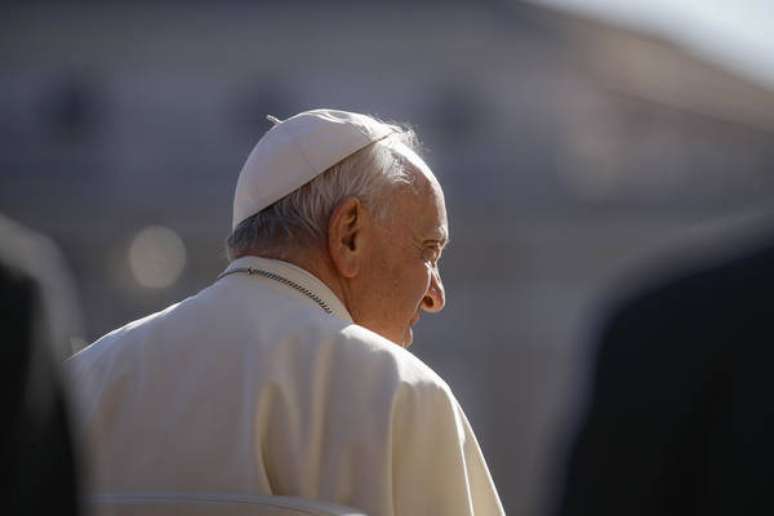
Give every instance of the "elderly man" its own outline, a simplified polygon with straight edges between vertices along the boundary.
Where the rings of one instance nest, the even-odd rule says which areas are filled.
[[[173,306],[108,334],[71,360],[93,463],[93,483],[98,492],[182,492],[294,496],[349,505],[372,515],[498,515],[504,512],[477,442],[462,409],[445,382],[406,349],[422,312],[438,313],[446,302],[437,264],[449,236],[443,193],[435,176],[415,151],[413,133],[360,114],[323,109],[305,112],[276,124],[255,146],[240,175],[235,192],[233,230],[227,244],[232,261],[211,287]]]

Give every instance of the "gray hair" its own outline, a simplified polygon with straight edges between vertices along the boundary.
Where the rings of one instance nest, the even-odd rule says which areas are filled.
[[[327,237],[327,227],[330,216],[339,202],[348,197],[358,198],[378,218],[384,219],[389,213],[386,197],[390,190],[401,185],[412,185],[414,177],[404,161],[390,145],[398,141],[418,153],[419,144],[414,131],[395,125],[391,125],[395,132],[386,138],[371,144],[347,157],[327,170],[305,185],[240,223],[226,241],[228,255],[231,260],[244,255],[257,254],[281,258],[294,247],[323,243]]]

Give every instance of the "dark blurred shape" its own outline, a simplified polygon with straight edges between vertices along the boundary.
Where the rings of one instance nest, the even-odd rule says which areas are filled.
[[[74,74],[68,76],[56,85],[44,104],[43,108],[49,125],[52,136],[59,140],[75,143],[82,143],[91,139],[96,135],[100,125],[103,121],[103,104],[100,98],[98,86],[93,78],[84,74]]]
[[[38,284],[31,276],[5,264],[0,264],[0,331],[4,337],[0,359],[0,377],[2,381],[2,404],[5,416],[0,435],[0,456],[2,460],[0,471],[0,490],[4,514],[21,515],[39,515],[43,514],[74,515],[79,513],[78,487],[72,435],[58,362],[52,355],[51,348],[45,337],[45,321]]]
[[[176,516],[180,515],[195,516],[367,516],[363,513],[350,508],[334,504],[294,497],[270,496],[255,496],[236,494],[229,495],[178,493],[173,494],[167,493],[158,494],[152,493],[135,494],[130,492],[117,495],[96,495],[89,500],[93,510],[93,516]]]
[[[54,242],[46,236],[35,232],[0,214],[0,263],[10,263],[39,281],[39,289],[41,318],[46,321],[46,326],[40,330],[46,333],[42,338],[51,349],[54,357],[60,362],[85,346],[78,298],[72,276],[61,252]]]
[[[437,85],[437,88],[431,98],[429,108],[432,130],[448,141],[444,142],[450,146],[460,145],[475,136],[487,124],[491,114],[480,92],[476,91],[474,85],[462,82],[453,82],[449,80]]]
[[[774,405],[770,402],[774,386],[771,364],[774,360],[774,305],[770,302],[774,284],[774,234],[759,251],[684,276],[669,283],[646,290],[621,308],[606,328],[598,351],[591,401],[571,455],[563,500],[558,514],[564,516],[589,515],[702,515],[774,514],[774,499],[771,495],[771,471],[774,466]]]

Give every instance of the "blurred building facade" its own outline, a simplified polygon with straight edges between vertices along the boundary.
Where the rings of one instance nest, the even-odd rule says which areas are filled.
[[[449,297],[447,309],[418,328],[413,350],[449,381],[472,419],[509,515],[539,514],[551,500],[565,432],[582,393],[583,357],[603,300],[635,270],[691,254],[712,253],[716,242],[732,239],[768,220],[768,203],[774,194],[774,93],[707,64],[660,39],[525,4],[401,3],[400,8],[336,1],[318,9],[314,3],[45,3],[18,4],[0,25],[0,210],[53,237],[68,257],[75,273],[89,341],[132,319],[160,309],[208,285],[226,264],[222,243],[230,229],[231,195],[243,160],[266,129],[265,113],[282,118],[319,106],[361,111],[413,124],[428,149],[426,157],[446,189],[452,242],[441,266]]]

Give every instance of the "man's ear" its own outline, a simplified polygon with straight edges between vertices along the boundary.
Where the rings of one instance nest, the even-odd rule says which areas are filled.
[[[329,253],[338,273],[346,278],[352,278],[358,274],[363,253],[364,235],[364,228],[368,214],[360,200],[354,197],[347,197],[338,204],[329,218],[328,227],[328,245]]]

